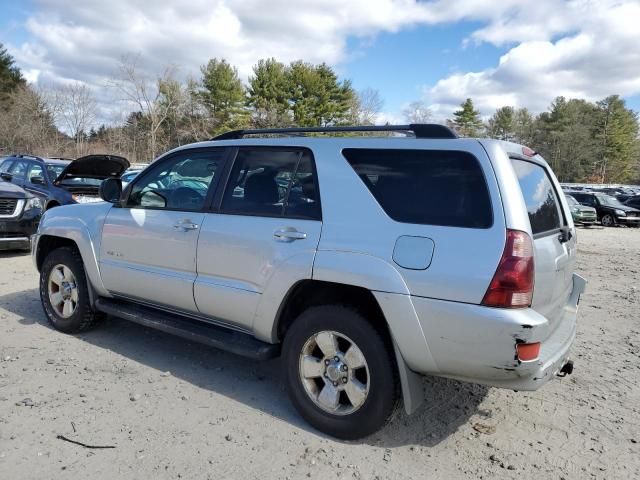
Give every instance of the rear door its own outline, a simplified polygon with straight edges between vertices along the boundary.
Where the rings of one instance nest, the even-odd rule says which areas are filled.
[[[296,281],[311,278],[313,261],[321,233],[321,213],[317,180],[311,151],[301,148],[271,147],[245,147],[238,150],[225,190],[221,192],[213,212],[206,214],[198,241],[197,276],[194,291],[195,300],[200,313],[225,321],[245,330],[251,330],[255,314],[261,302],[281,301],[288,290]]]
[[[541,164],[522,159],[512,158],[512,162],[527,208],[534,242],[535,274],[535,283],[532,307],[548,319],[553,329],[562,318],[567,301],[572,291],[576,249],[576,233],[561,203],[556,182],[551,172]],[[569,230],[571,238],[567,240],[563,230]]]
[[[182,150],[162,159],[133,182],[122,205],[111,208],[105,220],[100,253],[100,270],[105,287],[114,294],[143,302],[188,312],[197,312],[193,295],[193,287],[196,276],[196,251],[199,233],[204,219],[204,210],[210,200],[225,162],[226,149],[222,148]]]

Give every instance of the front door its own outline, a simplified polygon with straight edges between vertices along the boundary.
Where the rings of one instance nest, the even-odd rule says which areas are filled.
[[[280,302],[288,290],[296,281],[311,278],[313,261],[321,233],[321,212],[317,180],[310,150],[295,148],[248,147],[239,149],[223,195],[218,195],[216,213],[206,213],[199,239],[197,264],[198,274],[195,285],[194,294],[199,312],[247,330],[252,329],[255,314],[261,302]]]
[[[28,165],[27,172],[23,184],[23,188],[32,194],[38,197],[43,201],[43,205],[46,204],[46,200],[48,195],[48,184],[47,173],[44,169],[43,165],[37,162],[31,161]]]
[[[209,202],[224,163],[225,149],[221,148],[182,150],[161,160],[138,177],[126,191],[122,206],[114,206],[106,217],[100,251],[100,270],[105,287],[113,294],[152,304],[188,312],[197,312],[193,296],[193,286],[196,275],[196,248],[206,206]]]

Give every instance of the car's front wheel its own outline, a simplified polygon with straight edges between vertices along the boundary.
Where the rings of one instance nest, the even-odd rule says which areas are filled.
[[[601,221],[602,226],[609,227],[611,227],[615,225],[615,221],[614,217],[610,214],[606,214],[602,216]]]
[[[392,353],[381,332],[357,312],[346,307],[335,305],[310,307],[296,319],[287,333],[284,343],[284,355],[287,386],[294,405],[303,418],[320,431],[341,439],[357,439],[373,433],[383,427],[392,415],[398,396],[398,386],[397,371]]]
[[[57,330],[67,333],[76,333],[86,329],[100,319],[101,315],[93,311],[90,301],[86,277],[82,260],[78,252],[70,247],[61,247],[49,253],[45,259],[41,268],[39,287],[42,306],[49,321]]]

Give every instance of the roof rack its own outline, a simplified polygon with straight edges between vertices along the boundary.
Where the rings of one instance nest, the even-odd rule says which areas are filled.
[[[444,125],[438,124],[411,124],[407,125],[362,126],[341,126],[319,127],[302,127],[280,128],[253,129],[235,130],[221,134],[211,139],[215,141],[224,140],[240,139],[248,135],[268,135],[272,134],[289,135],[311,133],[367,132],[411,132],[417,138],[446,139],[451,139],[458,138],[457,134],[450,128]]]
[[[17,153],[17,154],[8,155],[11,157],[20,158],[27,158],[38,159],[42,159],[42,158],[36,155],[28,154]]]

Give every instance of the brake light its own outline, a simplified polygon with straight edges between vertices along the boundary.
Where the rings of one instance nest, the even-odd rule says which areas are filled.
[[[538,341],[537,343],[521,343],[516,345],[517,356],[520,361],[532,361],[538,359],[541,345]]]
[[[528,307],[532,301],[534,282],[534,269],[533,246],[530,236],[526,233],[521,231],[508,229],[505,247],[496,271],[481,303],[486,306],[506,308],[521,308]]]

